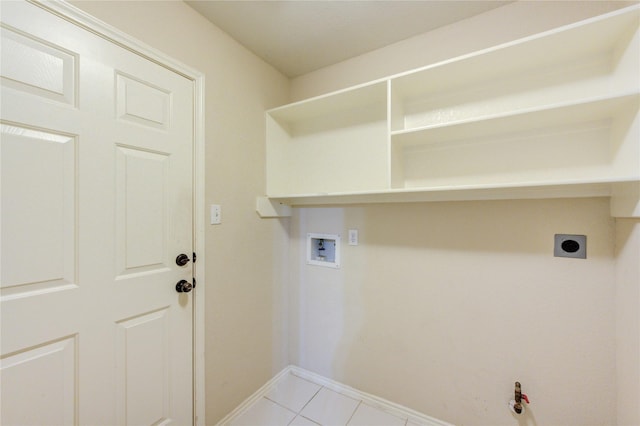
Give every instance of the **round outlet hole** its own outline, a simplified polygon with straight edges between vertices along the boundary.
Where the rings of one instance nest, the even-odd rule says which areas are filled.
[[[568,253],[573,253],[577,252],[580,248],[580,244],[577,241],[569,239],[562,242],[561,245],[562,250],[563,250]]]

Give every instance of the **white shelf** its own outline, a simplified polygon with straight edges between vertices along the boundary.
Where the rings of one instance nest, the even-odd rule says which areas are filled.
[[[564,198],[607,197],[612,195],[612,190],[619,182],[603,181],[592,182],[569,182],[562,184],[548,184],[537,182],[497,185],[469,185],[439,186],[420,188],[406,188],[381,191],[339,192],[328,194],[324,193],[272,195],[268,199],[294,206],[309,206],[345,204],[404,202],[455,201],[521,199]]]
[[[354,191],[378,189],[388,187],[388,177],[389,140],[387,120],[387,81],[363,86],[272,110],[267,112],[267,194],[280,193]]]
[[[292,205],[339,203],[607,196],[624,195],[624,203],[616,202],[615,215],[640,211],[640,196],[634,208],[635,187],[640,180],[640,6],[636,5],[588,20],[363,85],[267,111],[267,194],[270,199]]]
[[[392,130],[400,130],[432,124],[528,108],[541,104],[556,103],[583,97],[587,93],[592,96],[605,96],[611,91],[638,90],[640,69],[637,58],[638,47],[637,32],[638,11],[628,9],[578,23],[439,63],[391,79],[394,101],[391,107],[402,111],[392,122]]]
[[[352,111],[376,105],[382,105],[386,104],[387,91],[387,81],[370,83],[316,97],[269,110],[267,114],[282,125],[289,125],[310,120],[324,116],[336,116],[350,113]]]
[[[477,118],[465,119],[419,127],[407,130],[391,131],[391,135],[395,143],[400,143],[405,146],[412,145],[420,145],[433,142],[442,142],[472,137],[495,135],[532,129],[540,127],[551,127],[596,121],[604,119],[611,119],[622,114],[627,110],[632,111],[637,108],[640,97],[639,91],[603,97],[582,99],[575,102],[562,103],[540,106],[525,110],[513,111]]]
[[[640,178],[640,158],[633,160],[637,147],[637,116],[640,99],[638,93],[606,99],[598,99],[511,114],[502,115],[483,120],[470,120],[453,124],[433,126],[417,130],[391,133],[396,166],[394,184],[399,188],[419,188],[476,184],[498,184],[540,182],[553,184],[571,181],[590,181],[594,179],[629,180]]]

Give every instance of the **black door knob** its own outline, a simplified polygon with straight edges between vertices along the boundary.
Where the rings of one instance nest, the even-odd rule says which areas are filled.
[[[182,253],[176,257],[176,264],[179,266],[185,266],[190,260],[187,254]]]
[[[187,293],[191,291],[193,287],[193,285],[187,281],[185,280],[180,280],[176,285],[176,291],[182,293]]]

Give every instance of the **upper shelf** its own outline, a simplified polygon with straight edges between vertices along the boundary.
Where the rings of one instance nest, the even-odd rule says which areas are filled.
[[[327,115],[347,114],[352,110],[375,105],[382,105],[386,104],[387,91],[387,83],[378,81],[335,92],[329,95],[324,95],[269,110],[268,115],[281,124],[291,124],[309,120]]]
[[[640,4],[611,13],[361,85],[287,105],[267,111],[267,195],[272,201],[293,205],[340,203],[608,196],[617,197],[616,215],[640,215]]]
[[[499,80],[505,76],[520,74],[528,74],[533,70],[555,69],[558,64],[567,64],[577,58],[593,57],[612,53],[628,42],[637,29],[638,9],[636,6],[604,15],[475,52],[391,77],[395,81],[394,89],[400,97],[409,99],[437,93],[449,92],[463,85],[471,86],[487,80]]]

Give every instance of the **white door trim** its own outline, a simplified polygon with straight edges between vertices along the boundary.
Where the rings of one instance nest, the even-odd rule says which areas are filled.
[[[205,425],[205,366],[204,362],[205,336],[204,330],[205,320],[205,240],[205,187],[205,137],[204,133],[205,103],[204,96],[205,78],[202,73],[179,62],[160,51],[139,41],[119,30],[97,19],[83,11],[63,1],[42,1],[28,0],[31,2],[107,40],[179,74],[192,81],[194,90],[194,193],[193,219],[194,229],[193,241],[198,260],[194,265],[194,273],[197,278],[197,291],[193,292],[194,302],[193,325],[193,343],[194,425]]]

